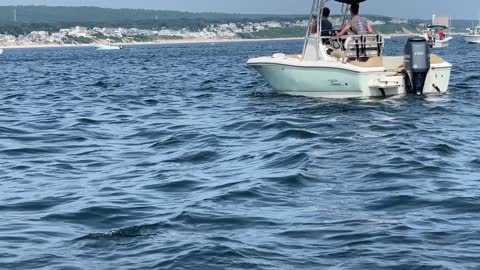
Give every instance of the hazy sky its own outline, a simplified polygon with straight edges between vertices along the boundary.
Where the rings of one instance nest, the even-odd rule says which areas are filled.
[[[0,0],[0,5],[25,5],[29,4],[44,5],[59,5],[76,6],[81,5],[96,6],[116,8],[130,8],[163,9],[198,12],[210,11],[215,12],[240,13],[296,14],[303,14],[308,13],[311,5],[311,0]],[[361,13],[384,15],[407,18],[430,18],[432,14],[445,15],[449,15],[456,19],[476,19],[480,17],[480,0],[369,0],[362,5]],[[334,8],[334,13],[338,13],[338,9]],[[336,7],[331,2],[329,5]]]

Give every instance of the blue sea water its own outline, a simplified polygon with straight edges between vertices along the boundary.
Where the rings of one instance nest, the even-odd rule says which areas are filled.
[[[480,46],[465,45],[459,36],[451,47],[437,52],[454,65],[449,93],[441,96],[335,100],[277,95],[245,63],[248,58],[277,52],[298,53],[302,46],[301,41],[283,41],[145,46],[128,47],[121,51],[99,52],[91,48],[39,49],[6,50],[0,61],[0,269],[480,269],[480,62]],[[387,54],[402,54],[405,38],[395,38],[387,42]]]

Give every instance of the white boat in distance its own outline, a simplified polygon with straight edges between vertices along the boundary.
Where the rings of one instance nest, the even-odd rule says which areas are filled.
[[[107,39],[108,44],[104,45],[100,45],[96,46],[97,48],[97,50],[118,50],[123,49],[123,46],[121,45],[112,45],[111,40],[109,39]]]
[[[480,44],[480,25],[478,25],[472,29],[467,29],[467,33],[464,37],[465,41],[470,44]]]
[[[425,31],[424,29],[422,36],[426,39],[427,39],[431,48],[446,48],[449,46],[450,42],[453,38],[450,34],[450,30],[447,26],[439,25],[429,25]]]
[[[0,48],[0,54],[1,56],[4,52],[4,50]]]
[[[382,36],[374,34],[362,35],[348,35],[337,41],[330,38],[338,31],[322,31],[321,27],[322,11],[329,0],[313,0],[310,21],[305,39],[303,53],[296,55],[288,55],[281,53],[277,53],[272,56],[261,57],[249,59],[247,64],[258,72],[272,88],[282,94],[309,96],[313,97],[344,98],[399,95],[410,93],[418,94],[445,93],[448,89],[452,65],[435,55],[430,55],[428,43],[424,38],[418,37],[410,38],[407,42],[404,55],[396,56],[383,56],[384,40]],[[363,2],[366,0],[333,0],[342,3],[343,25],[345,24],[350,5]]]
[[[118,50],[123,49],[123,46],[119,45],[99,45],[98,47],[97,45],[97,50]]]

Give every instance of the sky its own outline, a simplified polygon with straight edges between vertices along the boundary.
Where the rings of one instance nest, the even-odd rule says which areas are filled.
[[[172,10],[198,12],[218,12],[233,13],[256,14],[304,14],[309,13],[312,1],[310,0],[0,0],[0,5],[44,5],[67,6],[95,6],[115,8],[165,9]],[[455,19],[480,19],[480,0],[369,0],[361,5],[361,13],[366,14],[384,15],[388,16],[404,18],[417,18],[426,19],[431,18],[431,14],[444,15],[449,15]],[[333,14],[339,13],[339,8],[333,3],[327,4],[333,8]]]

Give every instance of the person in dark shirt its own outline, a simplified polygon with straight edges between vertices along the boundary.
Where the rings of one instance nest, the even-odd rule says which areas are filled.
[[[327,19],[330,15],[330,9],[328,8],[324,8],[322,12],[322,19],[321,24],[322,36],[329,36],[330,31],[333,30],[333,26],[331,22]],[[318,17],[314,16],[312,18],[312,34],[316,34],[317,32],[317,18]]]
[[[325,7],[322,12],[323,15],[322,16],[321,27],[322,25],[322,32],[325,31],[329,31],[333,30],[333,26],[331,22],[328,19],[330,15],[330,9],[326,7]]]

